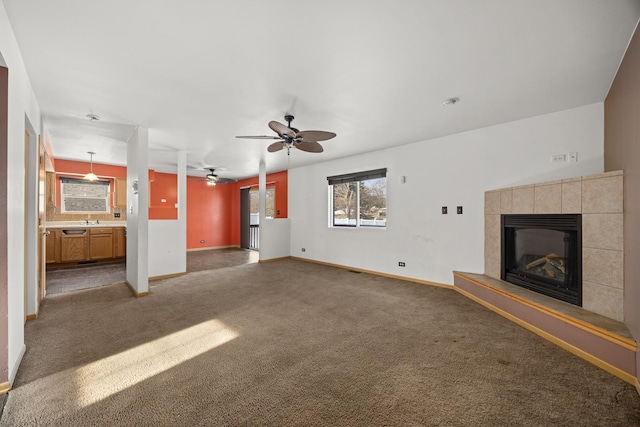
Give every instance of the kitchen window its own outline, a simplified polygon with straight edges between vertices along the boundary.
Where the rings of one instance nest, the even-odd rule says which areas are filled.
[[[386,227],[387,221],[387,212],[386,195],[387,191],[386,180],[386,168],[374,170],[327,177],[330,196],[330,226],[337,227]]]
[[[70,178],[60,178],[61,194],[61,213],[107,213],[110,211],[109,198],[110,181],[87,181],[82,179]]]

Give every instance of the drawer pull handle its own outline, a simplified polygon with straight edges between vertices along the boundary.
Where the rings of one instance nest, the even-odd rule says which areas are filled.
[[[86,234],[87,230],[86,229],[76,230],[78,229],[65,230],[67,229],[63,230],[62,229],[62,233],[66,235],[79,235]]]

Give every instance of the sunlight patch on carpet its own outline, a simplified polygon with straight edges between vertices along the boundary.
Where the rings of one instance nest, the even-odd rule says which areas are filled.
[[[76,388],[73,392],[76,396],[76,404],[78,409],[93,404],[111,396],[163,372],[173,368],[236,338],[239,334],[219,320],[213,319],[163,337],[122,352],[91,363],[87,365],[74,370],[73,374]]]

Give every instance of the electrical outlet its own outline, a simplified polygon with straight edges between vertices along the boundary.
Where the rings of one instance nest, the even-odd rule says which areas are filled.
[[[404,267],[406,266],[405,263],[406,262],[400,262],[398,263],[399,267]]]
[[[463,207],[461,206],[457,206],[457,214],[463,214]]]
[[[447,211],[447,207],[445,206],[443,206],[442,209],[442,214],[446,214],[448,213]]]
[[[551,162],[553,163],[566,162],[567,160],[567,155],[565,154],[560,154],[558,155],[552,155],[551,158]]]
[[[578,152],[569,152],[567,156],[567,161],[570,162],[577,162],[578,160]]]
[[[306,252],[306,249],[305,248],[301,248],[302,253],[303,252]]]
[[[203,240],[200,240],[201,245],[202,244],[206,243],[205,242],[204,238]]]
[[[118,212],[115,212],[114,214],[114,218],[120,218],[121,216],[122,215]]]

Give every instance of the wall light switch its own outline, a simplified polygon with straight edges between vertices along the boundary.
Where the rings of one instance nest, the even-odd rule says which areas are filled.
[[[457,206],[457,214],[463,214],[463,207],[461,206]]]
[[[447,210],[448,210],[446,206],[443,206],[442,209],[442,214],[446,214],[448,213]]]

